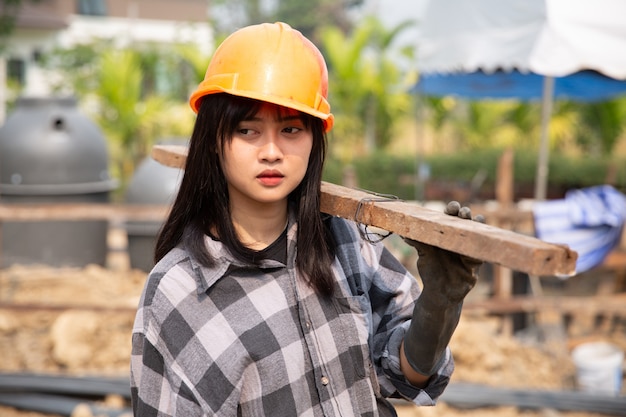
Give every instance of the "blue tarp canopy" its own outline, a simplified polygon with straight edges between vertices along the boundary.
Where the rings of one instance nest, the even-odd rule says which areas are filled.
[[[470,73],[480,70],[491,73],[501,70],[507,72],[514,70],[554,77],[560,77],[587,70],[595,70],[611,78],[626,80],[626,0],[471,0],[428,0],[420,18],[420,33],[417,40],[418,50],[417,65],[420,73]]]
[[[553,100],[566,97],[582,101],[596,101],[605,100],[626,92],[626,0],[427,0],[420,19],[420,35],[417,40],[418,52],[417,68],[421,78],[412,90],[418,93],[437,96],[454,95],[478,99],[495,98],[514,98],[520,100],[542,99],[542,121],[535,197],[540,200],[545,198],[548,169],[548,126]]]
[[[544,76],[534,73],[522,73],[516,70],[510,71],[499,71],[488,73],[480,70],[466,73],[422,73],[417,84],[413,87],[413,92],[427,96],[455,96],[473,99],[513,99],[529,101],[536,100],[541,100],[542,96]],[[554,100],[567,99],[582,102],[593,102],[607,100],[626,93],[626,81],[618,80],[611,78],[592,70],[587,70],[560,77],[555,77],[554,92]]]
[[[517,98],[523,100],[541,99],[543,87],[543,75],[555,78],[554,98],[568,98],[581,101],[599,101],[626,93],[626,1],[620,0],[427,0],[420,19],[420,34],[417,39],[418,53],[417,68],[421,77],[414,91],[433,96],[455,95],[471,98]]]

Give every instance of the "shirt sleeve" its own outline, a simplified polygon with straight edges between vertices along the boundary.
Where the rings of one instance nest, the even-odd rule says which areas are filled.
[[[183,383],[178,387],[173,387],[168,378],[168,373],[162,356],[155,347],[145,337],[142,333],[134,333],[132,337],[131,372],[131,402],[134,416],[177,416],[182,415],[192,417],[205,415],[194,399],[191,392]]]
[[[409,327],[415,302],[420,293],[418,282],[406,269],[387,249],[382,243],[374,244],[363,242],[361,252],[372,269],[368,274],[371,278],[369,294],[372,311],[372,352],[378,375],[382,395],[389,397],[402,397],[420,406],[434,405],[448,384],[454,368],[454,363],[449,347],[446,351],[444,362],[438,371],[430,378],[426,387],[418,388],[410,384],[406,379],[400,369],[400,346]]]
[[[436,404],[437,400],[441,395],[449,383],[451,375],[454,369],[454,360],[448,347],[445,352],[445,359],[441,366],[434,375],[430,378],[426,387],[422,388],[418,388],[412,385],[404,376],[400,368],[400,347],[408,328],[408,323],[399,328],[394,332],[389,340],[387,347],[382,356],[381,365],[385,376],[397,391],[400,396],[414,403],[419,406],[431,406]]]

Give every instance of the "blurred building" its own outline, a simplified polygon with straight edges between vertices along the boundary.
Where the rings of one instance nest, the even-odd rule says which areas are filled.
[[[44,74],[38,63],[43,53],[57,46],[67,47],[97,39],[106,39],[120,46],[140,42],[169,43],[192,43],[208,53],[213,46],[213,36],[209,20],[209,0],[41,0],[35,3],[27,0],[22,0],[22,6],[17,16],[14,29],[4,49],[0,54],[0,124],[4,121],[4,107],[7,82],[20,86],[24,95],[32,95],[39,96],[49,94],[48,75]]]

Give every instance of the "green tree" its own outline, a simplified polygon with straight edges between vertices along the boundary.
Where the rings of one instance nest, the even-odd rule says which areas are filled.
[[[611,155],[622,134],[624,133],[626,120],[626,98],[622,97],[601,102],[589,103],[580,103],[578,106],[579,117],[578,122],[578,128],[576,134],[576,141],[584,150],[591,154],[607,156]]]
[[[22,5],[27,2],[34,3],[38,3],[46,0],[2,0],[0,3],[0,52],[4,49],[6,40],[8,39],[15,29],[15,22]]]
[[[540,136],[541,120],[541,103],[537,101],[522,101],[514,99],[502,100],[472,100],[449,97],[425,97],[423,100],[427,115],[423,118],[442,138],[440,151],[455,150],[472,150],[511,147],[517,149],[536,150]],[[551,149],[567,152],[575,151],[577,146],[575,142],[575,126],[579,104],[568,101],[560,100],[555,102],[549,123]]]
[[[194,116],[187,106],[188,93],[198,82],[199,51],[192,53],[190,47],[170,48],[137,47],[121,49],[112,47],[105,40],[67,49],[53,51],[45,57],[43,65],[49,69],[62,74],[54,88],[59,91],[70,92],[77,96],[86,113],[92,117],[103,130],[110,145],[115,174],[119,177],[124,185],[133,173],[136,165],[148,155],[155,140],[173,137],[187,137],[192,127]],[[184,57],[196,56],[196,62],[187,61]],[[186,83],[180,79],[188,79]],[[186,77],[179,76],[187,73]]]
[[[271,2],[260,0],[215,0],[211,2],[214,18],[213,23],[219,32],[229,33],[238,28],[246,25],[267,22],[284,21],[300,31],[309,38],[315,41],[316,31],[321,22],[330,25],[340,27],[345,33],[352,28],[352,23],[349,17],[349,11],[354,8],[363,4],[363,0],[278,0]]]
[[[291,0],[280,0],[272,17],[276,20],[286,22],[299,30],[306,36],[316,42],[316,30],[320,26],[320,22],[340,28],[345,33],[349,32],[353,27],[353,23],[348,14],[349,10],[362,4],[364,0],[321,0],[313,1]]]
[[[154,139],[154,135],[159,132],[160,123],[158,116],[165,113],[165,98],[153,95],[142,98],[142,88],[143,76],[138,55],[129,50],[109,50],[104,52],[99,60],[100,65],[96,74],[97,80],[97,88],[93,91],[93,95],[98,98],[95,115],[98,124],[115,146],[114,150],[116,154],[114,159],[118,162],[119,173],[122,179],[128,179],[133,172],[137,162],[147,154]]]
[[[396,62],[398,55],[392,57],[392,48],[397,35],[414,23],[408,21],[400,24],[390,30],[386,29],[376,17],[369,17],[356,27],[350,35],[346,35],[336,26],[325,26],[320,32],[320,40],[329,66],[330,88],[330,98],[337,121],[332,140],[338,143],[336,152],[343,154],[349,159],[357,148],[367,153],[386,146],[391,141],[391,132],[395,121],[412,110],[411,97],[405,84],[405,76]],[[410,49],[401,52],[410,57]]]

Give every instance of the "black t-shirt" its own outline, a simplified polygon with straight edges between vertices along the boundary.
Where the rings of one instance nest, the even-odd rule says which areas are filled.
[[[277,239],[271,244],[267,247],[261,250],[256,252],[254,256],[254,260],[251,259],[251,261],[264,259],[271,259],[286,264],[287,260],[287,228],[286,228]]]
[[[251,256],[247,257],[247,261],[253,264],[264,259],[271,259],[286,264],[287,262],[287,228],[286,228],[275,241],[267,247],[259,251],[254,251]],[[214,240],[218,241],[220,240],[211,234],[208,235]]]

